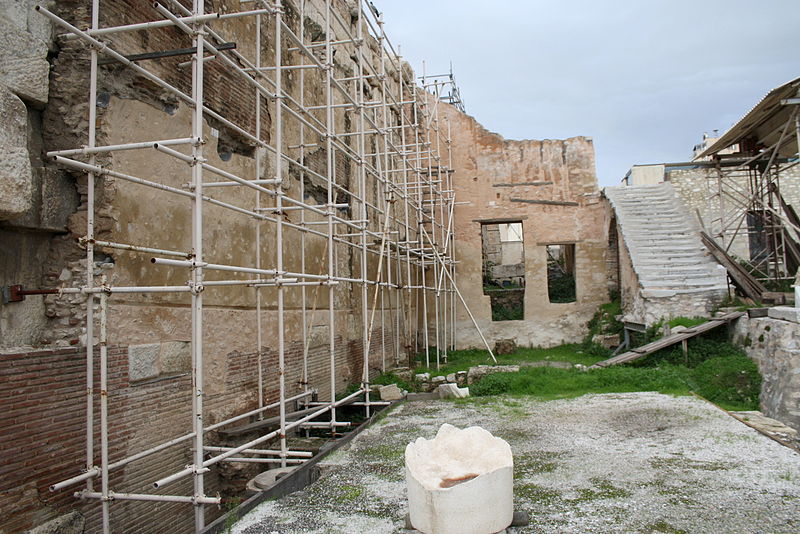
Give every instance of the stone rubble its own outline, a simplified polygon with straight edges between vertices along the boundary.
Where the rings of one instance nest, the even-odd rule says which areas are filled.
[[[520,365],[497,365],[493,366],[485,365],[478,365],[480,366],[470,368],[467,375],[467,384],[471,385],[478,381],[489,374],[500,373],[515,373],[520,371]]]
[[[407,393],[402,390],[395,384],[390,384],[388,385],[380,386],[379,391],[380,397],[382,401],[394,401],[403,399]]]
[[[451,383],[439,385],[436,391],[440,399],[457,398],[465,398],[469,397],[469,388],[459,388],[455,383]]]

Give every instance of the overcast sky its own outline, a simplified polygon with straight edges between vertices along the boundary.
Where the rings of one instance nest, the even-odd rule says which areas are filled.
[[[800,0],[594,0],[372,0],[383,13],[389,38],[420,75],[424,59],[428,73],[447,73],[450,60],[468,112],[489,129],[509,139],[549,139],[584,135],[594,138],[600,186],[618,184],[632,164],[687,161],[704,132],[728,129],[771,89],[800,75]]]

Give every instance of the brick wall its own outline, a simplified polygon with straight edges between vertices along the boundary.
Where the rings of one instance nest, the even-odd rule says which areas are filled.
[[[4,519],[0,534],[24,531],[76,508],[87,517],[87,533],[99,532],[100,508],[98,501],[79,501],[72,494],[86,486],[79,485],[54,493],[49,491],[50,485],[80,473],[85,463],[85,352],[78,348],[13,353],[0,356],[0,425],[3,429],[3,438],[0,442],[0,514]],[[128,381],[128,347],[110,347],[109,352],[109,435],[111,463],[191,431],[191,376],[184,373],[137,383]],[[194,523],[192,507],[186,504],[116,501],[111,504],[111,519],[114,532],[135,533],[176,533],[193,531]],[[257,404],[257,355],[253,353],[230,353],[227,358],[228,366],[224,391],[205,397],[206,414],[214,413],[217,420],[234,415],[237,407],[255,408]],[[133,493],[153,493],[152,482],[191,463],[191,442],[184,442],[113,472],[110,481],[113,490]],[[347,380],[358,381],[361,371],[361,341],[344,342],[337,337],[338,392],[346,388]],[[320,398],[329,397],[329,358],[326,346],[309,351],[310,386],[320,389]],[[292,344],[286,350],[287,369],[286,382],[290,394],[301,389],[302,349],[301,344]],[[268,352],[263,360],[267,403],[277,400],[277,352]],[[232,485],[216,468],[206,476],[206,495],[230,494]],[[187,496],[192,493],[191,477],[154,491]],[[381,363],[381,331],[373,332],[371,366],[373,376]],[[95,459],[100,463],[99,404],[95,401]],[[386,331],[387,362],[392,359],[394,335]],[[208,521],[222,513],[215,506],[207,506]],[[95,351],[95,378],[99,377],[99,352]],[[213,433],[207,441],[215,444]],[[99,490],[99,478],[94,487]]]

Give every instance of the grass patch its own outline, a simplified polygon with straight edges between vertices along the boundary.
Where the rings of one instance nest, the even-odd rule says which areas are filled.
[[[668,394],[689,395],[690,389],[687,380],[689,373],[687,369],[674,366],[669,366],[658,369],[623,367],[613,367],[585,372],[575,369],[537,368],[523,368],[517,373],[502,373],[489,375],[470,387],[471,394],[477,396],[506,394],[511,395],[530,395],[545,400],[576,397],[588,393],[619,393],[641,391],[656,391]]]
[[[692,381],[695,392],[728,410],[743,410],[742,405],[747,406],[744,410],[757,410],[759,406],[759,398],[761,387],[761,376],[754,362],[742,354],[711,358],[698,365],[693,374]]]
[[[337,500],[342,503],[350,502],[354,501],[363,495],[364,489],[360,487],[346,484],[340,487],[341,492],[337,496]]]
[[[389,372],[385,373],[382,373],[370,381],[372,385],[384,385],[395,384],[402,390],[413,391],[413,386],[408,382],[397,376],[394,373]]]
[[[731,469],[732,465],[717,461],[712,462],[706,461],[700,461],[682,457],[676,458],[659,458],[650,459],[650,463],[653,469],[658,470],[666,468],[686,469],[687,468],[695,470],[708,471],[722,471]]]
[[[621,393],[643,391],[655,391],[666,394],[687,395],[693,391],[728,410],[742,411],[758,409],[761,378],[756,365],[744,354],[743,350],[727,341],[724,328],[687,340],[688,354],[684,356],[680,343],[626,365],[586,371],[548,367],[525,366],[529,362],[556,361],[589,366],[610,356],[609,350],[590,341],[595,334],[618,334],[623,326],[615,319],[621,313],[620,300],[614,300],[601,306],[589,324],[589,333],[583,343],[563,345],[551,348],[519,348],[514,353],[496,356],[498,365],[520,365],[519,373],[498,373],[489,375],[470,387],[471,396],[478,397],[497,395],[530,395],[544,400],[576,397],[589,393]],[[429,373],[434,376],[465,371],[476,365],[494,365],[487,350],[469,349],[450,352],[438,370],[425,366],[425,354],[417,355],[415,373]],[[646,333],[637,335],[642,339],[632,339],[634,347],[659,338],[663,322],[651,326]],[[669,320],[669,326],[693,327],[708,321],[700,317],[678,317]],[[388,373],[379,377],[373,383],[396,383],[403,389],[414,390],[415,383],[409,384]],[[431,362],[436,361],[436,348],[432,347],[429,356]]]
[[[563,454],[549,451],[539,451],[537,452],[532,452],[517,454],[514,459],[514,479],[519,479],[542,473],[547,473],[555,471],[560,464],[556,461]]]
[[[708,319],[701,317],[676,317],[668,321],[669,326],[673,328],[677,326],[682,326],[688,328],[694,327],[704,323],[708,321]]]
[[[386,460],[387,461],[394,461],[404,457],[405,449],[405,445],[402,443],[396,446],[384,445],[377,445],[373,447],[366,448],[360,451],[359,454],[374,461]]]
[[[470,387],[471,396],[507,395],[529,395],[545,400],[577,397],[589,393],[621,393],[643,391],[655,391],[666,394],[685,395],[695,392],[726,409],[736,411],[757,410],[761,383],[761,378],[755,363],[744,355],[735,354],[710,358],[700,363],[694,368],[664,362],[657,366],[617,366],[586,371],[543,367],[533,368],[523,368],[517,373],[499,373],[489,375]]]
[[[526,362],[541,361],[561,361],[576,364],[591,365],[604,358],[586,353],[580,344],[566,344],[551,348],[520,348],[512,354],[496,355],[497,365],[522,365]],[[419,355],[415,359],[415,373],[429,373],[433,376],[444,375],[460,371],[465,371],[472,367],[480,365],[495,365],[487,350],[475,349],[468,349],[448,352],[448,362],[442,364],[437,371],[434,366],[426,367],[424,353]],[[435,363],[436,355],[436,348],[431,348],[430,361]]]

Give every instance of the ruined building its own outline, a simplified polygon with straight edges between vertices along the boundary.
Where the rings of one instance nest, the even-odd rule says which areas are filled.
[[[654,268],[673,259],[649,255],[648,229],[637,228],[636,192],[599,192],[591,138],[511,141],[487,131],[465,112],[452,76],[418,78],[385,34],[379,9],[361,0],[62,1],[40,2],[6,2],[0,20],[9,45],[0,49],[0,105],[2,109],[0,177],[0,403],[0,511],[4,519],[0,533],[25,531],[53,520],[85,526],[85,532],[212,532],[226,502],[241,495],[248,479],[266,467],[301,465],[313,454],[292,440],[319,434],[334,438],[350,426],[354,409],[363,419],[387,403],[371,395],[370,382],[382,371],[421,362],[437,368],[455,348],[492,348],[497,340],[513,339],[520,346],[550,346],[581,340],[598,306],[620,291],[631,322],[649,323],[665,315],[706,313],[727,294],[724,272],[704,255],[662,277]],[[675,239],[673,252],[699,254],[699,230],[675,196],[675,183],[644,196],[668,216],[658,238]]]
[[[513,338],[523,345],[551,345],[580,339],[597,305],[606,299],[604,226],[591,140],[509,141],[486,131],[464,112],[451,79],[425,78],[420,85],[384,33],[380,13],[368,3],[352,0],[101,2],[71,0],[47,3],[17,2],[0,15],[10,45],[1,52],[0,95],[4,117],[0,193],[0,276],[4,292],[0,315],[0,388],[3,392],[0,509],[5,520],[0,532],[20,532],[54,519],[86,521],[86,532],[200,532],[219,515],[222,498],[238,495],[245,481],[264,466],[295,465],[308,455],[287,441],[299,430],[335,432],[351,424],[339,414],[354,403],[367,413],[383,403],[368,395],[371,377],[421,354],[434,367],[454,348],[491,347],[496,339]],[[502,229],[508,244],[505,259],[490,260],[490,237]],[[266,450],[254,465],[240,457],[253,449]]]

